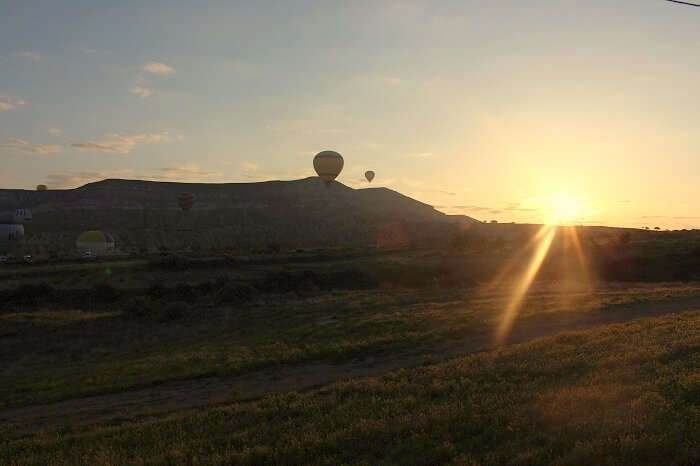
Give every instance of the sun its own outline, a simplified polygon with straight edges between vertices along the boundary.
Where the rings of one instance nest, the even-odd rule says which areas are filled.
[[[571,223],[578,219],[582,215],[584,208],[584,201],[568,194],[560,194],[553,197],[550,202],[550,210],[551,214],[548,224],[564,224]]]

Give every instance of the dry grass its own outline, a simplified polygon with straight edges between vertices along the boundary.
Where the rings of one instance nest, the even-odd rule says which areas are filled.
[[[574,332],[433,365],[396,371],[383,377],[350,380],[305,393],[292,392],[204,410],[177,412],[164,417],[126,419],[106,425],[70,427],[59,432],[48,431],[26,438],[7,441],[0,446],[0,463],[12,464],[398,464],[697,464],[700,459],[700,312],[689,312],[655,319],[640,320],[582,332]]]

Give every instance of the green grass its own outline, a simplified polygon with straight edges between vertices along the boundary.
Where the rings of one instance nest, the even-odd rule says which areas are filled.
[[[356,379],[304,393],[292,392],[265,397],[261,400],[173,413],[159,417],[124,419],[103,424],[68,427],[56,432],[48,430],[0,444],[0,463],[7,464],[373,464],[698,464],[700,454],[700,311],[652,318],[581,332],[574,332],[426,366],[395,371],[382,377]]]
[[[161,323],[133,321],[110,313],[69,311],[47,311],[4,315],[2,324],[9,333],[0,338],[0,363],[4,364],[0,378],[0,409],[94,394],[112,393],[171,381],[217,375],[238,375],[269,367],[313,361],[339,362],[361,357],[417,353],[439,359],[446,347],[459,348],[471,339],[490,335],[497,324],[507,298],[503,291],[482,292],[478,289],[460,290],[393,290],[342,292],[297,299],[288,297],[272,298],[248,306],[232,308],[200,308],[187,320]],[[561,293],[543,285],[535,287],[523,306],[519,322],[559,319],[605,311],[609,306],[698,295],[698,287],[672,285],[623,289],[602,288],[590,293]]]

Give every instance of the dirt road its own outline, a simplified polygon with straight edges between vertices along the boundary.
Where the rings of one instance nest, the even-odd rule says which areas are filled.
[[[48,404],[32,405],[0,411],[0,423],[14,426],[21,431],[71,424],[79,424],[137,415],[148,415],[239,400],[253,399],[270,393],[291,390],[305,390],[347,378],[377,375],[398,368],[418,365],[428,360],[437,361],[495,347],[491,335],[464,339],[440,348],[417,350],[413,353],[389,354],[333,364],[325,362],[311,362],[288,366],[265,369],[239,376],[210,377],[168,382],[151,387],[109,394],[70,399]],[[607,307],[598,311],[578,314],[550,315],[517,322],[505,344],[519,343],[565,331],[579,330],[641,318],[700,309],[700,297],[669,301],[640,303]]]

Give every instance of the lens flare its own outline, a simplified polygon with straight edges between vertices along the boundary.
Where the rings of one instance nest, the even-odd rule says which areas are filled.
[[[549,250],[556,233],[556,228],[552,225],[545,225],[538,233],[536,237],[539,241],[533,256],[523,276],[518,283],[506,307],[502,317],[501,322],[496,332],[496,344],[502,344],[510,332],[523,300],[543,262]]]

